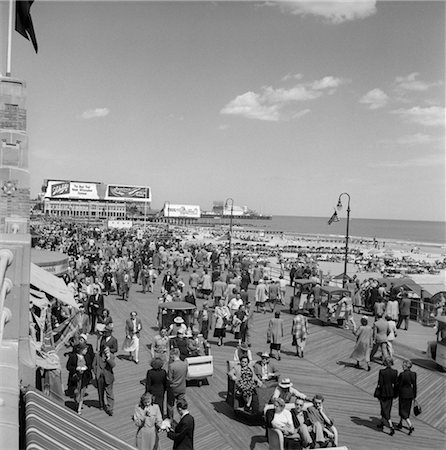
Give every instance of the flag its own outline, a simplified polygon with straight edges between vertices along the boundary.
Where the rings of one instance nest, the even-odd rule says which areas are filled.
[[[338,217],[336,210],[335,210],[333,214],[328,221],[328,225],[330,225],[334,222],[339,222],[340,219]]]
[[[16,1],[16,17],[15,30],[27,39],[31,41],[36,52],[38,52],[38,46],[30,13],[30,9],[34,1],[35,0],[30,0],[28,1]]]

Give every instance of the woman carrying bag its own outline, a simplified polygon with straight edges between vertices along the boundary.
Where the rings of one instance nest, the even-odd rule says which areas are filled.
[[[416,402],[417,390],[417,374],[410,370],[413,364],[408,360],[404,360],[402,364],[403,370],[398,377],[398,381],[399,391],[398,395],[399,399],[399,411],[400,421],[395,427],[402,430],[403,424],[403,420],[405,420],[408,426],[408,434],[411,435],[414,430],[414,428],[409,418],[413,402]]]

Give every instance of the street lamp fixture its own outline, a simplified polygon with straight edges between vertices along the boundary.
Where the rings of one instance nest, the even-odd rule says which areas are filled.
[[[232,268],[232,232],[233,218],[233,214],[234,200],[231,198],[227,198],[225,202],[224,210],[225,208],[225,211],[228,207],[229,204],[230,206],[230,219],[229,238],[229,267]]]
[[[347,277],[347,267],[348,255],[349,233],[350,210],[350,195],[346,192],[344,192],[339,195],[337,206],[338,211],[340,211],[341,210],[343,206],[341,201],[341,197],[345,195],[348,199],[347,208],[347,220],[346,229],[345,246],[344,265],[343,282],[343,286],[344,288],[346,283]]]

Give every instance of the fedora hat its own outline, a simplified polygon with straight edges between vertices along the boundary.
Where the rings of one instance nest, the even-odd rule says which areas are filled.
[[[288,388],[292,386],[293,385],[290,380],[289,378],[282,378],[279,383],[279,387],[284,388]]]
[[[266,357],[269,358],[270,356],[268,352],[264,351],[261,355],[262,358]]]
[[[240,349],[244,351],[248,351],[249,349],[248,345],[244,342],[240,344]]]

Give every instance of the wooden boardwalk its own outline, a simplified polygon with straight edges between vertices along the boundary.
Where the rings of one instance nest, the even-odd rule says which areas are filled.
[[[423,414],[413,420],[415,431],[412,436],[407,436],[407,430],[399,431],[392,437],[376,428],[379,418],[379,403],[372,395],[376,384],[380,365],[374,363],[370,372],[356,369],[348,358],[353,348],[353,337],[351,332],[333,327],[324,327],[315,323],[310,325],[310,334],[304,359],[295,358],[290,336],[292,317],[285,310],[281,317],[285,320],[286,336],[283,345],[282,360],[275,362],[282,375],[290,378],[298,389],[310,396],[318,392],[324,394],[326,407],[335,422],[339,432],[339,445],[345,445],[350,449],[443,449],[446,445],[446,407],[445,398],[446,376],[438,371],[413,366],[418,374],[419,400],[423,408]],[[149,367],[150,355],[147,347],[157,332],[156,317],[160,282],[158,281],[154,294],[143,294],[139,292],[141,286],[133,285],[129,302],[124,302],[113,295],[106,297],[106,305],[111,311],[119,346],[123,342],[125,321],[131,310],[137,310],[144,327],[141,337],[140,361],[138,365],[118,356],[115,372],[115,408],[112,418],[97,408],[97,394],[92,385],[88,388],[83,417],[129,443],[134,443],[136,429],[130,418],[144,388],[140,383]],[[189,385],[186,396],[196,423],[195,440],[195,450],[268,449],[264,429],[259,425],[236,418],[225,401],[227,385],[226,361],[233,358],[235,342],[229,334],[223,347],[211,346],[214,359],[214,376],[209,379],[209,385]],[[256,356],[266,349],[266,330],[271,314],[255,314],[255,328],[252,349]],[[172,449],[172,442],[161,432],[160,437],[160,450]],[[398,421],[397,401],[392,412],[393,421]],[[406,358],[410,352],[406,347],[400,350]],[[396,368],[401,370],[401,360],[396,358]],[[95,345],[95,337],[90,337],[89,342]],[[67,399],[66,406],[73,406],[73,402]],[[61,356],[63,368],[67,358]],[[63,378],[66,382],[67,374],[64,369]],[[399,355],[398,343],[394,348]],[[419,357],[418,352],[412,357]]]

